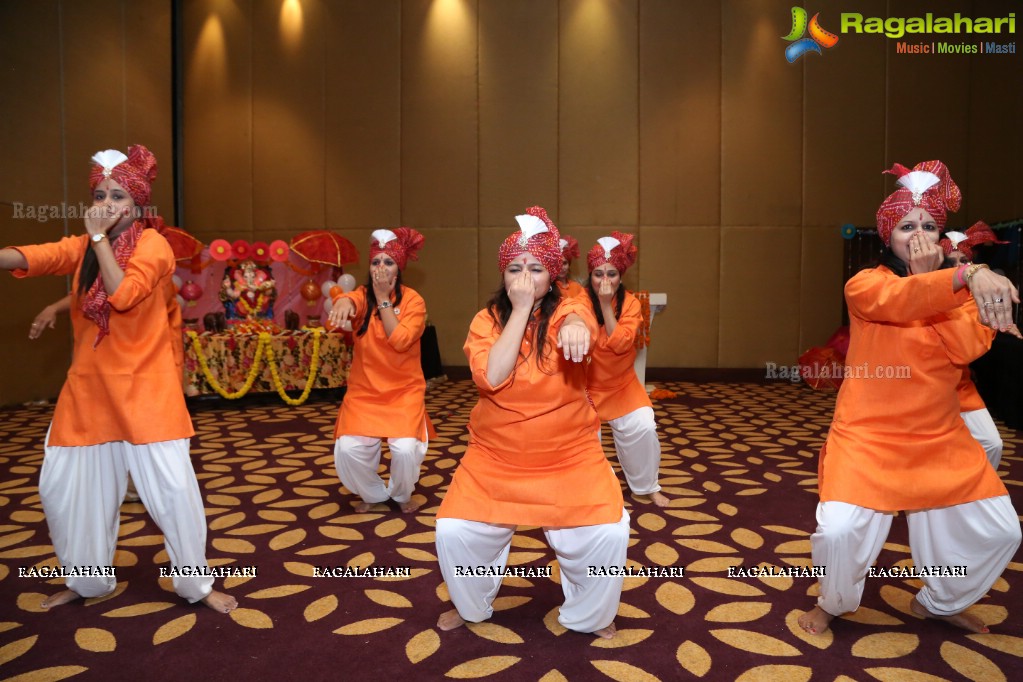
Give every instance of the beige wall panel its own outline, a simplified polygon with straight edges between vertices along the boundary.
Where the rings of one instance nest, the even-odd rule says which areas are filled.
[[[784,56],[785,41],[779,39],[779,31],[787,31],[792,3],[787,0],[723,0],[721,41],[724,46],[722,68],[722,123],[721,224],[726,225],[799,225],[801,217],[803,106],[803,72],[799,63],[789,65]]]
[[[684,227],[642,226],[639,232],[638,289],[667,294],[667,308],[654,318],[651,330],[651,343],[648,353],[648,367],[718,367],[719,338],[720,230],[717,226]]]
[[[474,226],[478,225],[477,96],[477,0],[448,0],[444,2],[406,0],[402,3],[401,126],[401,220],[418,228],[434,226]]]
[[[0,62],[0,92],[7,93],[0,101],[0,147],[4,151],[0,163],[0,212],[10,219],[15,201],[23,207],[57,203],[64,199],[60,71],[60,46],[56,38],[58,27],[58,7],[55,1],[16,0],[0,3]],[[9,239],[5,232],[3,240],[6,244]]]
[[[646,0],[639,5],[640,54],[639,58],[640,210],[639,222],[644,225],[716,224],[720,222],[721,104],[721,5],[697,0]]]
[[[284,229],[300,231],[325,227],[324,156],[324,57],[325,11],[321,3],[297,3],[255,2],[252,26],[254,44],[259,46],[252,54],[252,113],[253,229],[265,230]]]
[[[183,4],[183,62],[184,66],[183,121],[183,184],[184,214],[179,220],[182,226],[206,241],[216,237],[250,238],[253,229],[252,138],[252,1],[226,3],[207,0]]]
[[[885,167],[885,80],[887,40],[876,36],[848,34],[840,36],[839,42],[819,55],[809,53],[790,67],[802,67],[804,73],[803,182],[803,224],[825,226],[829,230],[846,223],[862,226],[873,225],[878,193],[883,184],[880,173]],[[886,0],[869,0],[855,4],[855,11],[867,16],[886,16]],[[819,19],[825,29],[838,33],[841,25],[839,8],[825,7]]]
[[[490,297],[502,283],[501,274],[498,269],[498,250],[504,239],[516,229],[510,226],[502,226],[500,227],[481,227],[478,231],[478,254],[479,264],[478,268],[477,305],[477,311],[483,308]]]
[[[1023,49],[1019,36],[1023,33],[1017,28],[1017,34],[994,34],[995,42],[1016,42],[1016,54],[991,54],[975,55],[970,58],[969,135],[969,172],[962,185],[964,193],[969,198],[967,211],[956,217],[960,225],[968,226],[981,219],[991,223],[1023,217],[1023,174],[1019,161],[1023,156],[1023,127],[1020,122],[1023,108]],[[1017,26],[1023,26],[1023,8],[1017,0],[992,0],[983,4],[984,16],[1003,17],[1014,11],[1017,16]]]
[[[635,226],[638,221],[639,140],[638,135],[638,5],[637,1],[597,0],[565,0],[560,4],[559,111],[559,213],[566,230],[575,225]]]
[[[920,161],[939,159],[946,163],[954,180],[968,177],[967,167],[970,123],[968,97],[969,90],[970,57],[962,55],[896,55],[896,41],[891,39],[888,43],[887,143],[886,166],[898,162],[910,168]],[[900,16],[923,16],[927,12],[935,12],[934,4],[920,0],[901,0],[897,6]],[[948,16],[958,11],[964,16],[975,16],[974,3],[963,0],[949,0],[941,4],[941,16]],[[895,189],[894,177],[885,175],[887,181],[874,206]],[[963,210],[969,210],[970,196],[964,192]],[[950,214],[950,226],[960,225],[958,216]],[[949,42],[957,41],[953,35]]]
[[[156,156],[158,163],[158,176],[152,191],[151,203],[170,225],[176,224],[174,201],[174,177],[172,121],[171,6],[165,0],[137,0],[124,3],[125,21],[125,89],[127,94],[125,102],[125,148],[131,144],[143,144]]]
[[[823,345],[842,322],[843,280],[843,254],[844,242],[837,228],[803,227],[802,232],[802,257],[800,279],[800,328],[798,350],[799,354],[811,347]]]
[[[91,157],[96,151],[111,148],[125,150],[128,143],[125,81],[127,33],[120,0],[99,0],[94,3],[62,2],[63,50],[64,144],[67,162],[68,198],[72,203],[89,199],[88,177]],[[165,82],[170,88],[169,74]]]
[[[400,224],[401,58],[401,17],[399,0],[345,0],[330,3],[325,18],[327,24],[325,49],[326,115],[323,141],[325,157],[326,227],[337,230],[354,227],[396,226]]]
[[[801,247],[801,227],[724,227],[722,231],[719,324],[719,367],[761,367],[767,362],[792,365],[798,356],[801,290],[800,286],[801,264],[798,257]]]
[[[552,213],[558,210],[558,4],[547,0],[481,0],[480,6],[479,69],[479,223],[486,225],[501,223],[530,205],[542,205]]]
[[[429,322],[436,327],[441,358],[445,365],[454,366],[467,364],[462,349],[472,318],[478,310],[476,288],[479,279],[476,231],[459,228],[424,228],[422,232],[426,240],[417,260],[409,263],[403,276],[404,281],[422,295],[426,302]]]

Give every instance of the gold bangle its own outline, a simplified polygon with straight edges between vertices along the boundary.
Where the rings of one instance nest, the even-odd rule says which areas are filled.
[[[989,266],[985,264],[972,264],[966,271],[963,278],[966,284],[967,288],[971,288],[971,281],[976,272],[982,269],[989,269]]]

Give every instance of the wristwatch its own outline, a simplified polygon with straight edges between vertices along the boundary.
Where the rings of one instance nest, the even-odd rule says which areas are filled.
[[[103,240],[107,239],[107,235],[104,233],[99,233],[91,235],[90,239],[93,244],[97,244]]]
[[[392,306],[391,302],[387,301],[382,301],[377,307],[378,309],[382,309],[391,308]]]

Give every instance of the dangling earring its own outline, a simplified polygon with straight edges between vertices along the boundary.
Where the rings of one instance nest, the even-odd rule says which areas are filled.
[[[550,285],[548,291],[549,294],[552,291],[553,287],[554,286]]]

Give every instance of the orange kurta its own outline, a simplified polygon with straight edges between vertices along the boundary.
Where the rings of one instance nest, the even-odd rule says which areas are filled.
[[[557,282],[557,285],[561,291],[563,298],[574,298],[585,294],[585,288],[575,280],[569,279],[565,283]]]
[[[847,373],[839,393],[833,423],[819,461],[820,500],[841,501],[880,511],[915,510],[948,506],[1007,494],[1006,489],[988,463],[983,448],[971,435],[961,417],[955,389],[965,365],[988,350],[994,332],[979,323],[976,307],[967,290],[952,293],[953,269],[899,278],[884,266],[858,273],[844,287],[851,320],[851,341],[846,359]]]
[[[593,316],[579,299],[563,299],[549,322],[545,353],[547,361],[539,366],[531,345],[532,322],[522,341],[519,360],[514,371],[496,387],[485,378],[489,354],[501,331],[487,310],[480,311],[473,320],[464,348],[480,397],[471,414],[469,424],[470,441],[436,517],[455,518],[491,523],[568,527],[614,523],[622,518],[623,500],[620,485],[606,459],[598,436],[599,420],[585,396],[585,370],[582,364],[566,361],[557,344],[557,331],[567,315],[573,312],[583,318],[593,335],[596,326]]]
[[[84,446],[116,441],[144,444],[191,437],[194,433],[184,399],[179,359],[175,359],[175,330],[171,329],[172,308],[177,308],[171,279],[176,265],[169,243],[153,229],[144,230],[124,270],[126,275],[110,298],[109,334],[93,349],[99,328],[82,314],[78,290],[79,269],[89,243],[86,235],[67,237],[56,243],[16,247],[28,260],[28,269],[15,271],[14,276],[73,275],[70,315],[74,336],[74,352],[67,379],[58,398],[48,443],[54,446]]]
[[[417,292],[406,286],[402,286],[403,301],[392,309],[400,322],[388,338],[382,322],[374,313],[364,336],[354,335],[353,359],[344,396],[336,423],[334,436],[353,435],[375,438],[414,438],[425,441],[425,381],[421,364],[420,339],[425,329],[426,313],[425,301]],[[335,297],[334,303],[345,297],[353,301],[356,311],[352,321],[353,329],[358,331],[367,312],[366,287],[360,286],[357,290]]]
[[[635,338],[643,323],[641,303],[632,293],[626,292],[623,301],[621,314],[613,333],[609,336],[605,326],[599,326],[591,352],[591,361],[588,367],[587,390],[601,420],[606,421],[621,417],[643,407],[652,407],[651,401],[644,387],[639,383],[634,366],[636,355]],[[592,302],[588,295],[580,298],[592,313]]]
[[[987,409],[985,404],[972,380],[971,372],[969,366],[962,369],[962,376],[956,388],[957,395],[959,402],[961,412],[969,412],[978,410]]]

